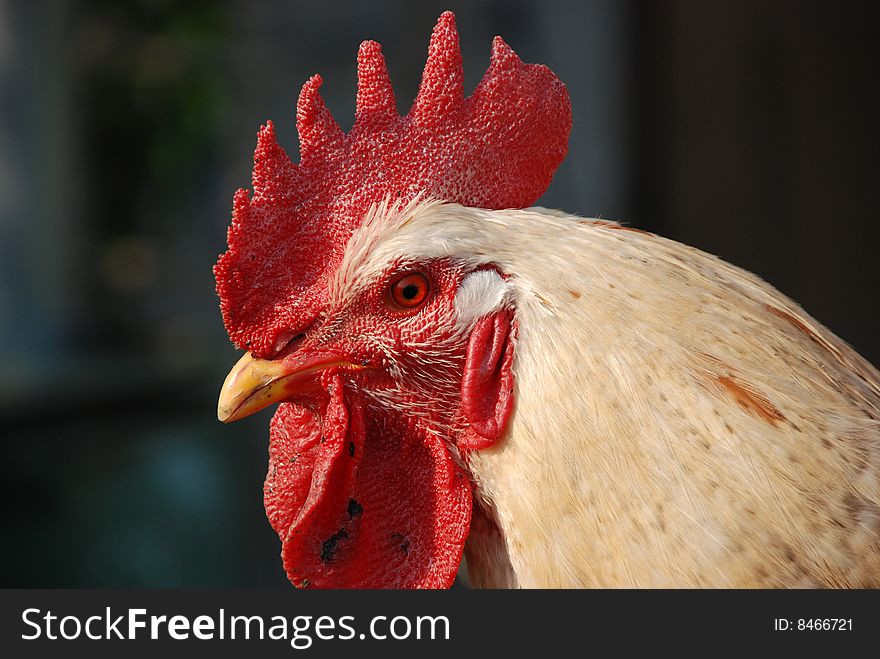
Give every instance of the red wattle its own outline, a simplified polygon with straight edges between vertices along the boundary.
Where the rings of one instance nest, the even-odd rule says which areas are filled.
[[[444,441],[418,423],[385,409],[372,409],[366,415],[358,395],[345,391],[337,378],[322,416],[290,402],[280,406],[271,425],[270,463],[265,492],[266,514],[283,541],[282,558],[290,581],[300,587],[343,588],[445,588],[453,583],[470,525],[472,498],[469,478],[453,460]]]

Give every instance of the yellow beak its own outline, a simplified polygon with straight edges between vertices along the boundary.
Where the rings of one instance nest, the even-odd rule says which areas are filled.
[[[250,353],[245,353],[228,374],[221,389],[218,404],[218,419],[225,423],[235,421],[255,413],[274,403],[305,392],[317,384],[316,373],[331,367],[339,367],[348,371],[364,370],[369,367],[355,365],[336,356],[320,355],[304,360],[290,356],[276,360],[255,359]]]

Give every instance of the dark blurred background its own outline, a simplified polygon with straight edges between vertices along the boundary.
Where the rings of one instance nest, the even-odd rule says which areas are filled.
[[[261,487],[266,465],[268,411],[226,428],[215,420],[216,393],[236,355],[222,329],[211,268],[225,241],[233,190],[248,185],[256,129],[269,117],[277,122],[280,142],[295,155],[294,107],[300,84],[313,72],[323,73],[325,100],[345,129],[353,122],[356,47],[366,37],[382,42],[403,113],[416,91],[431,29],[442,9],[456,10],[470,92],[485,70],[491,36],[501,33],[525,61],[546,63],[567,83],[575,111],[569,156],[541,203],[583,215],[621,220],[713,252],[768,279],[872,360],[880,364],[880,327],[875,290],[880,272],[878,121],[880,114],[880,24],[874,2],[710,2],[531,1],[407,2],[403,0],[298,2],[290,0],[173,3],[165,0],[20,2],[0,0],[0,430],[2,434],[2,584],[9,586],[284,586],[278,541],[264,517]]]

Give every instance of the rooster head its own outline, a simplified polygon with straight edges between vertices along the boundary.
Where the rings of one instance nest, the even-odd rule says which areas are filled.
[[[289,579],[299,587],[448,587],[453,582],[470,527],[473,492],[466,465],[469,451],[487,449],[502,435],[513,409],[513,360],[516,326],[507,275],[485,259],[416,258],[387,235],[404,227],[412,209],[447,203],[494,209],[526,207],[542,194],[566,152],[572,114],[564,85],[545,66],[524,64],[499,37],[493,41],[490,67],[471,97],[464,98],[462,64],[453,14],[446,12],[434,30],[419,92],[407,116],[399,116],[379,44],[364,41],[358,55],[358,85],[355,126],[343,134],[320,98],[318,75],[304,85],[296,108],[301,160],[295,165],[277,143],[271,122],[260,130],[254,157],[253,193],[236,192],[227,248],[214,268],[224,321],[233,344],[246,352],[224,383],[217,412],[222,421],[234,421],[280,401],[270,427],[270,462],[263,495],[267,514],[282,543],[282,559]]]

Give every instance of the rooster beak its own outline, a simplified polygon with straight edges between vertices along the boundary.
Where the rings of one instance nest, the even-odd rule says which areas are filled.
[[[362,370],[366,368],[340,359],[338,355],[318,355],[305,359],[290,357],[270,361],[256,358],[246,352],[228,374],[221,389],[218,405],[218,419],[225,423],[235,421],[253,414],[272,404],[306,392],[317,387],[319,372],[332,367],[338,367],[346,371]]]
[[[282,362],[270,360],[256,359],[249,353],[245,353],[228,374],[222,386],[218,403],[218,419],[225,423],[241,419],[262,409],[281,397],[281,390],[285,374]]]

